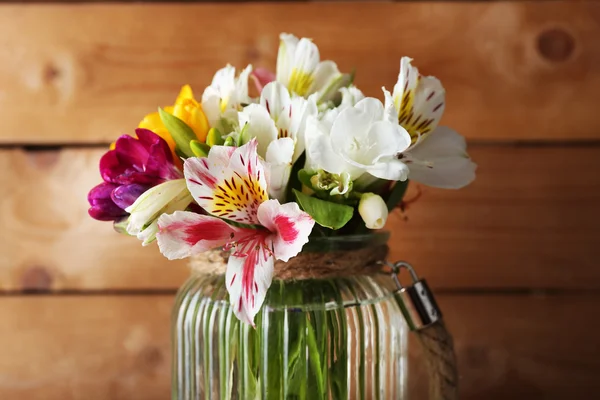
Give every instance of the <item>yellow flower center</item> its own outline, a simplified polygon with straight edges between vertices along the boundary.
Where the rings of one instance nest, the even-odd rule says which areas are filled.
[[[300,96],[305,96],[308,92],[308,91],[314,80],[314,76],[312,74],[301,71],[296,68],[294,68],[289,79],[288,88],[291,92],[295,93]]]

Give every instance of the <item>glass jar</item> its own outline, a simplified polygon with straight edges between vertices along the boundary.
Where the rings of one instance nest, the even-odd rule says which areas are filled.
[[[405,398],[407,375],[407,326],[392,293],[395,287],[389,275],[373,274],[323,279],[274,280],[268,292],[262,308],[255,318],[255,327],[239,322],[230,308],[223,275],[210,275],[193,273],[177,294],[173,317],[173,349],[172,400],[208,399],[212,400],[247,399],[279,400],[286,399],[345,399],[384,400]],[[358,249],[385,244],[389,236],[386,232],[355,236],[318,238],[305,245],[303,253],[338,251],[350,252]]]

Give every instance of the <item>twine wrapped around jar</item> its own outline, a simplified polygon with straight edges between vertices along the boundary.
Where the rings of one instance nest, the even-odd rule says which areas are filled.
[[[375,246],[343,251],[311,252],[301,253],[287,262],[275,261],[273,279],[288,280],[322,279],[382,273],[382,261],[386,259],[388,252],[388,245]],[[453,340],[441,319],[440,320],[422,329],[413,331],[416,335],[420,343],[427,363],[429,383],[429,398],[433,400],[453,400],[458,399],[458,375]],[[225,274],[229,252],[213,250],[191,257],[190,266],[196,274]]]

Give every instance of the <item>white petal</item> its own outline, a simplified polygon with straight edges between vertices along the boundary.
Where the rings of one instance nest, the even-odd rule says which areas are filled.
[[[291,73],[293,63],[299,39],[294,36],[294,35],[283,33],[280,36],[280,44],[278,52],[276,72],[276,80],[287,87]]]
[[[284,111],[288,110],[291,102],[289,92],[284,85],[277,81],[274,81],[266,84],[261,93],[260,101],[260,105],[267,110],[274,121],[277,121],[282,113],[285,115]]]
[[[254,326],[254,319],[264,301],[267,291],[270,286],[272,281],[274,261],[272,256],[262,248],[254,249],[244,257],[230,256],[227,267],[226,274],[226,287],[229,293],[231,306],[235,315],[243,322]]]
[[[248,65],[240,74],[238,78],[235,81],[234,92],[232,108],[237,108],[241,105],[250,103],[251,100],[248,95],[248,89],[249,77],[252,71],[252,65]]]
[[[319,51],[317,46],[310,39],[306,38],[302,38],[298,43],[294,56],[293,67],[294,68],[303,73],[312,75],[316,69],[319,63],[320,59]]]
[[[367,97],[357,102],[354,108],[361,111],[365,113],[371,117],[371,121],[379,121],[383,119],[384,113],[384,107],[380,100],[371,97]]]
[[[300,209],[297,203],[293,202],[281,205],[277,200],[269,200],[259,205],[258,216],[260,223],[274,234],[273,241],[273,250],[276,258],[285,262],[299,253],[304,245],[308,242],[308,239],[314,225],[314,220],[305,212]]]
[[[384,107],[384,119],[390,122],[397,123],[398,121],[398,112],[396,109],[393,98],[389,91],[384,88],[382,88],[384,95],[385,102]]]
[[[398,81],[394,88],[393,98],[395,106],[398,112],[398,121],[413,137],[428,134],[435,129],[443,113],[445,106],[445,91],[440,81],[434,77],[419,77],[419,73],[417,68],[411,65],[411,58],[403,57],[401,61],[401,67]]]
[[[326,124],[324,124],[315,117],[309,117],[307,121],[306,138],[306,161],[305,168],[314,171],[322,169],[328,172],[340,174],[347,171],[351,171],[355,174],[360,175],[360,171],[357,171],[354,167],[349,165],[345,160],[334,151]]]
[[[253,138],[250,142],[238,148],[233,148],[222,146],[213,146],[207,158],[193,158],[187,159],[184,165],[184,174],[190,191],[199,205],[212,215],[247,224],[256,224],[256,213],[258,204],[267,200],[267,181],[265,175],[265,167],[257,154],[257,140]],[[214,149],[218,149],[218,153],[211,158]]]
[[[177,211],[172,214],[163,214],[158,220],[159,231],[156,235],[160,251],[166,257],[170,260],[184,258],[215,248],[221,247],[233,240],[238,240],[236,229],[222,220],[214,217],[185,211]]]
[[[266,162],[269,163],[270,177],[268,189],[270,198],[274,198],[283,201],[285,198],[286,193],[292,166],[292,159],[294,151],[294,141],[290,138],[282,138],[272,142],[267,150],[266,158]]]
[[[314,70],[313,81],[307,93],[310,94],[317,92],[321,93],[326,91],[341,74],[335,62],[327,60],[329,61],[320,62]]]
[[[244,109],[240,114],[240,121],[244,121],[245,125],[242,127],[243,133],[242,142],[245,143],[255,137],[258,141],[258,153],[261,157],[265,158],[267,149],[271,142],[277,139],[277,129],[266,108],[257,104],[252,104],[244,108]]]
[[[408,158],[427,162],[425,163],[409,163],[410,171],[409,178],[429,186],[451,189],[461,188],[471,183],[475,178],[476,164],[472,162],[467,153],[465,139],[459,134],[447,127],[439,127],[424,140],[408,152]]]
[[[365,98],[364,94],[360,90],[354,86],[344,87],[340,89],[342,95],[342,99],[341,103],[339,107],[343,109],[349,107],[353,107],[361,100]]]
[[[398,181],[405,181],[408,177],[409,173],[409,169],[404,163],[399,160],[393,159],[388,160],[383,160],[367,168],[366,171],[372,175],[378,178],[389,180]]]
[[[305,136],[307,119],[312,116],[317,116],[318,112],[316,102],[316,96],[311,96],[307,99],[297,96],[291,99],[291,117],[289,123],[289,130],[290,136],[295,142],[295,146],[293,158],[294,163],[305,150]]]
[[[271,142],[266,152],[266,156],[265,160],[270,164],[291,164],[294,150],[294,141],[290,138],[281,138]]]
[[[192,198],[187,189],[185,179],[172,180],[167,181],[148,190],[141,195],[126,211],[131,214],[128,220],[127,232],[131,235],[137,235],[142,231],[145,226],[150,224],[155,219],[159,217],[163,210],[170,202],[175,201],[189,200],[187,204],[191,202]]]
[[[400,61],[400,71],[398,76],[398,80],[393,89],[393,97],[395,102],[396,101],[398,105],[402,102],[402,98],[405,92],[408,91],[415,90],[417,85],[418,78],[419,76],[418,69],[412,66],[411,63],[412,59],[408,57],[402,57]]]
[[[370,127],[368,134],[368,139],[369,147],[364,152],[364,157],[374,163],[379,162],[380,159],[387,157],[394,157],[399,153],[401,153],[408,149],[411,143],[411,138],[407,131],[396,123],[385,121],[377,121]]]
[[[211,127],[215,126],[220,117],[221,112],[220,107],[220,94],[217,89],[209,85],[205,90],[202,96],[202,109],[206,116]]]

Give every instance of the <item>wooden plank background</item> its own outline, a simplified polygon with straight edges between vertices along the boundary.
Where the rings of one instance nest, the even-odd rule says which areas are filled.
[[[411,56],[424,73],[440,76],[448,91],[448,107],[443,121],[468,137],[471,155],[479,165],[477,182],[462,191],[446,191],[412,185],[407,198],[422,195],[405,213],[391,216],[392,258],[410,260],[435,289],[456,340],[461,374],[461,399],[589,399],[600,390],[600,344],[592,328],[600,297],[600,118],[598,110],[600,87],[600,2],[421,2],[146,4],[50,4],[0,5],[0,191],[0,344],[0,399],[164,399],[169,397],[169,315],[174,293],[189,273],[184,262],[167,262],[154,247],[142,248],[137,240],[116,235],[109,224],[92,221],[87,215],[86,193],[100,179],[96,164],[108,143],[123,132],[131,132],[143,115],[172,102],[181,84],[190,82],[199,95],[217,69],[227,64],[274,67],[279,31],[315,38],[323,58],[335,60],[343,70],[358,69],[356,82],[368,95],[380,96],[380,86],[393,87],[401,55]],[[412,347],[411,398],[424,398],[423,366],[417,349]]]

